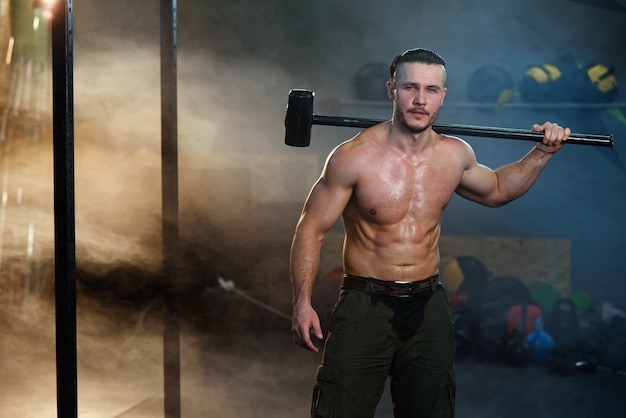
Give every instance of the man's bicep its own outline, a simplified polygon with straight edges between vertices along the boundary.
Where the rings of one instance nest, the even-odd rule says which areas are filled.
[[[350,199],[357,180],[358,166],[355,162],[354,156],[346,145],[342,143],[328,157],[321,175],[311,190],[304,207],[301,222],[306,224],[318,234],[325,234],[337,223],[344,211]]]
[[[323,231],[328,231],[335,225],[341,216],[348,202],[351,195],[351,188],[345,186],[324,177],[321,177],[312,189],[304,208],[303,215],[310,222],[314,224]]]
[[[456,190],[456,193],[463,197],[476,202],[489,205],[490,203],[490,199],[497,190],[497,177],[495,172],[488,167],[477,163],[467,169],[462,176],[459,185]]]

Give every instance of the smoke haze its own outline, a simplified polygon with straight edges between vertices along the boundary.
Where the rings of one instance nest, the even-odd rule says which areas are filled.
[[[181,263],[177,279],[183,322],[183,406],[186,416],[246,417],[251,416],[293,417],[307,414],[312,379],[319,358],[292,346],[288,320],[249,300],[264,303],[288,316],[291,312],[288,259],[291,236],[303,202],[329,151],[356,131],[344,128],[314,126],[312,146],[304,150],[285,147],[283,118],[289,89],[302,87],[316,92],[316,112],[388,119],[390,104],[359,102],[353,76],[366,62],[388,62],[401,51],[418,46],[434,49],[447,59],[449,92],[439,122],[523,128],[549,119],[572,127],[573,131],[615,135],[615,150],[570,146],[555,158],[532,190],[521,200],[496,211],[454,198],[445,216],[443,234],[450,236],[542,237],[572,240],[571,289],[588,292],[595,301],[626,305],[625,215],[624,122],[605,109],[504,108],[497,110],[467,106],[467,80],[480,65],[496,64],[519,80],[527,66],[568,59],[580,64],[607,63],[623,85],[626,73],[624,13],[565,0],[515,2],[446,0],[442,1],[339,2],[322,0],[312,3],[238,0],[215,2],[197,0],[178,3],[178,108]],[[78,287],[79,409],[82,417],[132,417],[144,410],[162,411],[161,142],[159,14],[158,1],[85,1],[75,3],[75,172]],[[32,404],[31,417],[54,415],[53,178],[50,99],[32,94],[15,108],[18,75],[2,68],[0,110],[10,109],[8,139],[2,143],[0,172],[6,198],[0,214],[1,263],[1,372],[13,384],[0,395],[0,415],[18,416],[24,405]],[[530,147],[525,143],[468,138],[482,162],[494,168],[520,158]],[[49,67],[31,73],[32,83],[50,94]],[[319,305],[331,304],[337,288],[333,283],[320,282]],[[219,286],[219,278],[232,281],[249,299]],[[246,407],[232,401],[233,393],[248,401]],[[614,102],[626,102],[622,86]],[[34,112],[44,102],[42,114]]]

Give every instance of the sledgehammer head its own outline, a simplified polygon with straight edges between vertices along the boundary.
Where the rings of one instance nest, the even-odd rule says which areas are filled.
[[[292,89],[289,93],[288,105],[286,109],[285,124],[286,131],[285,134],[285,144],[290,146],[303,147],[310,146],[312,123],[313,125],[313,108],[314,92],[309,90],[297,89]]]

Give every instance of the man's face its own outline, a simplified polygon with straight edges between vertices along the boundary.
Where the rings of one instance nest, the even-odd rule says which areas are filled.
[[[437,118],[439,109],[442,104],[447,91],[445,86],[446,78],[445,68],[441,65],[418,63],[401,63],[396,70],[395,83],[388,82],[387,86],[389,98],[394,100],[394,119],[410,131],[414,133],[420,133],[433,124]]]

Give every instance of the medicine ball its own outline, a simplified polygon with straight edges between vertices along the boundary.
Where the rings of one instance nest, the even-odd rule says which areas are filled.
[[[610,102],[614,100],[617,94],[618,83],[614,73],[614,69],[601,64],[595,64],[593,65],[588,65],[580,69],[574,76],[572,92],[572,99],[577,102],[583,103]]]
[[[491,65],[483,65],[473,72],[468,81],[467,88],[467,97],[470,102],[499,104],[510,101],[513,97],[514,91],[514,82],[512,76],[505,70],[499,66]]]
[[[527,285],[530,292],[532,301],[542,308],[543,314],[547,317],[549,317],[552,311],[555,301],[561,299],[562,295],[556,287],[545,281],[537,281]]]
[[[462,292],[465,296],[465,301],[479,298],[489,279],[489,272],[485,265],[477,258],[473,256],[460,256],[450,260],[442,272],[441,278],[446,290],[450,293]]]
[[[386,87],[386,83],[389,79],[389,67],[387,64],[380,62],[370,62],[361,67],[356,73],[354,77],[354,83],[358,99],[370,101],[379,101],[388,100],[388,97]]]
[[[495,359],[501,355],[505,347],[506,340],[507,310],[505,306],[498,302],[492,302],[484,305],[480,312],[478,327],[475,334],[474,343],[476,351],[483,360],[491,360]]]
[[[465,305],[462,305],[454,309],[453,316],[455,327],[455,339],[456,355],[460,357],[469,354],[473,349],[473,344],[474,334],[477,326],[477,322],[479,319],[476,314]]]
[[[587,293],[582,291],[577,291],[572,294],[570,298],[574,301],[576,308],[576,312],[579,314],[584,314],[590,312],[592,305],[592,300],[591,296]]]
[[[491,280],[484,289],[483,296],[483,302],[484,304],[497,302],[503,305],[507,311],[511,307],[519,303],[530,304],[532,300],[531,297],[530,292],[527,287],[519,278],[512,276],[500,276]]]
[[[529,66],[526,70],[520,84],[520,92],[524,101],[529,102],[558,102],[567,101],[569,98],[568,83],[563,73],[557,66],[550,64],[542,64],[544,65]]]

